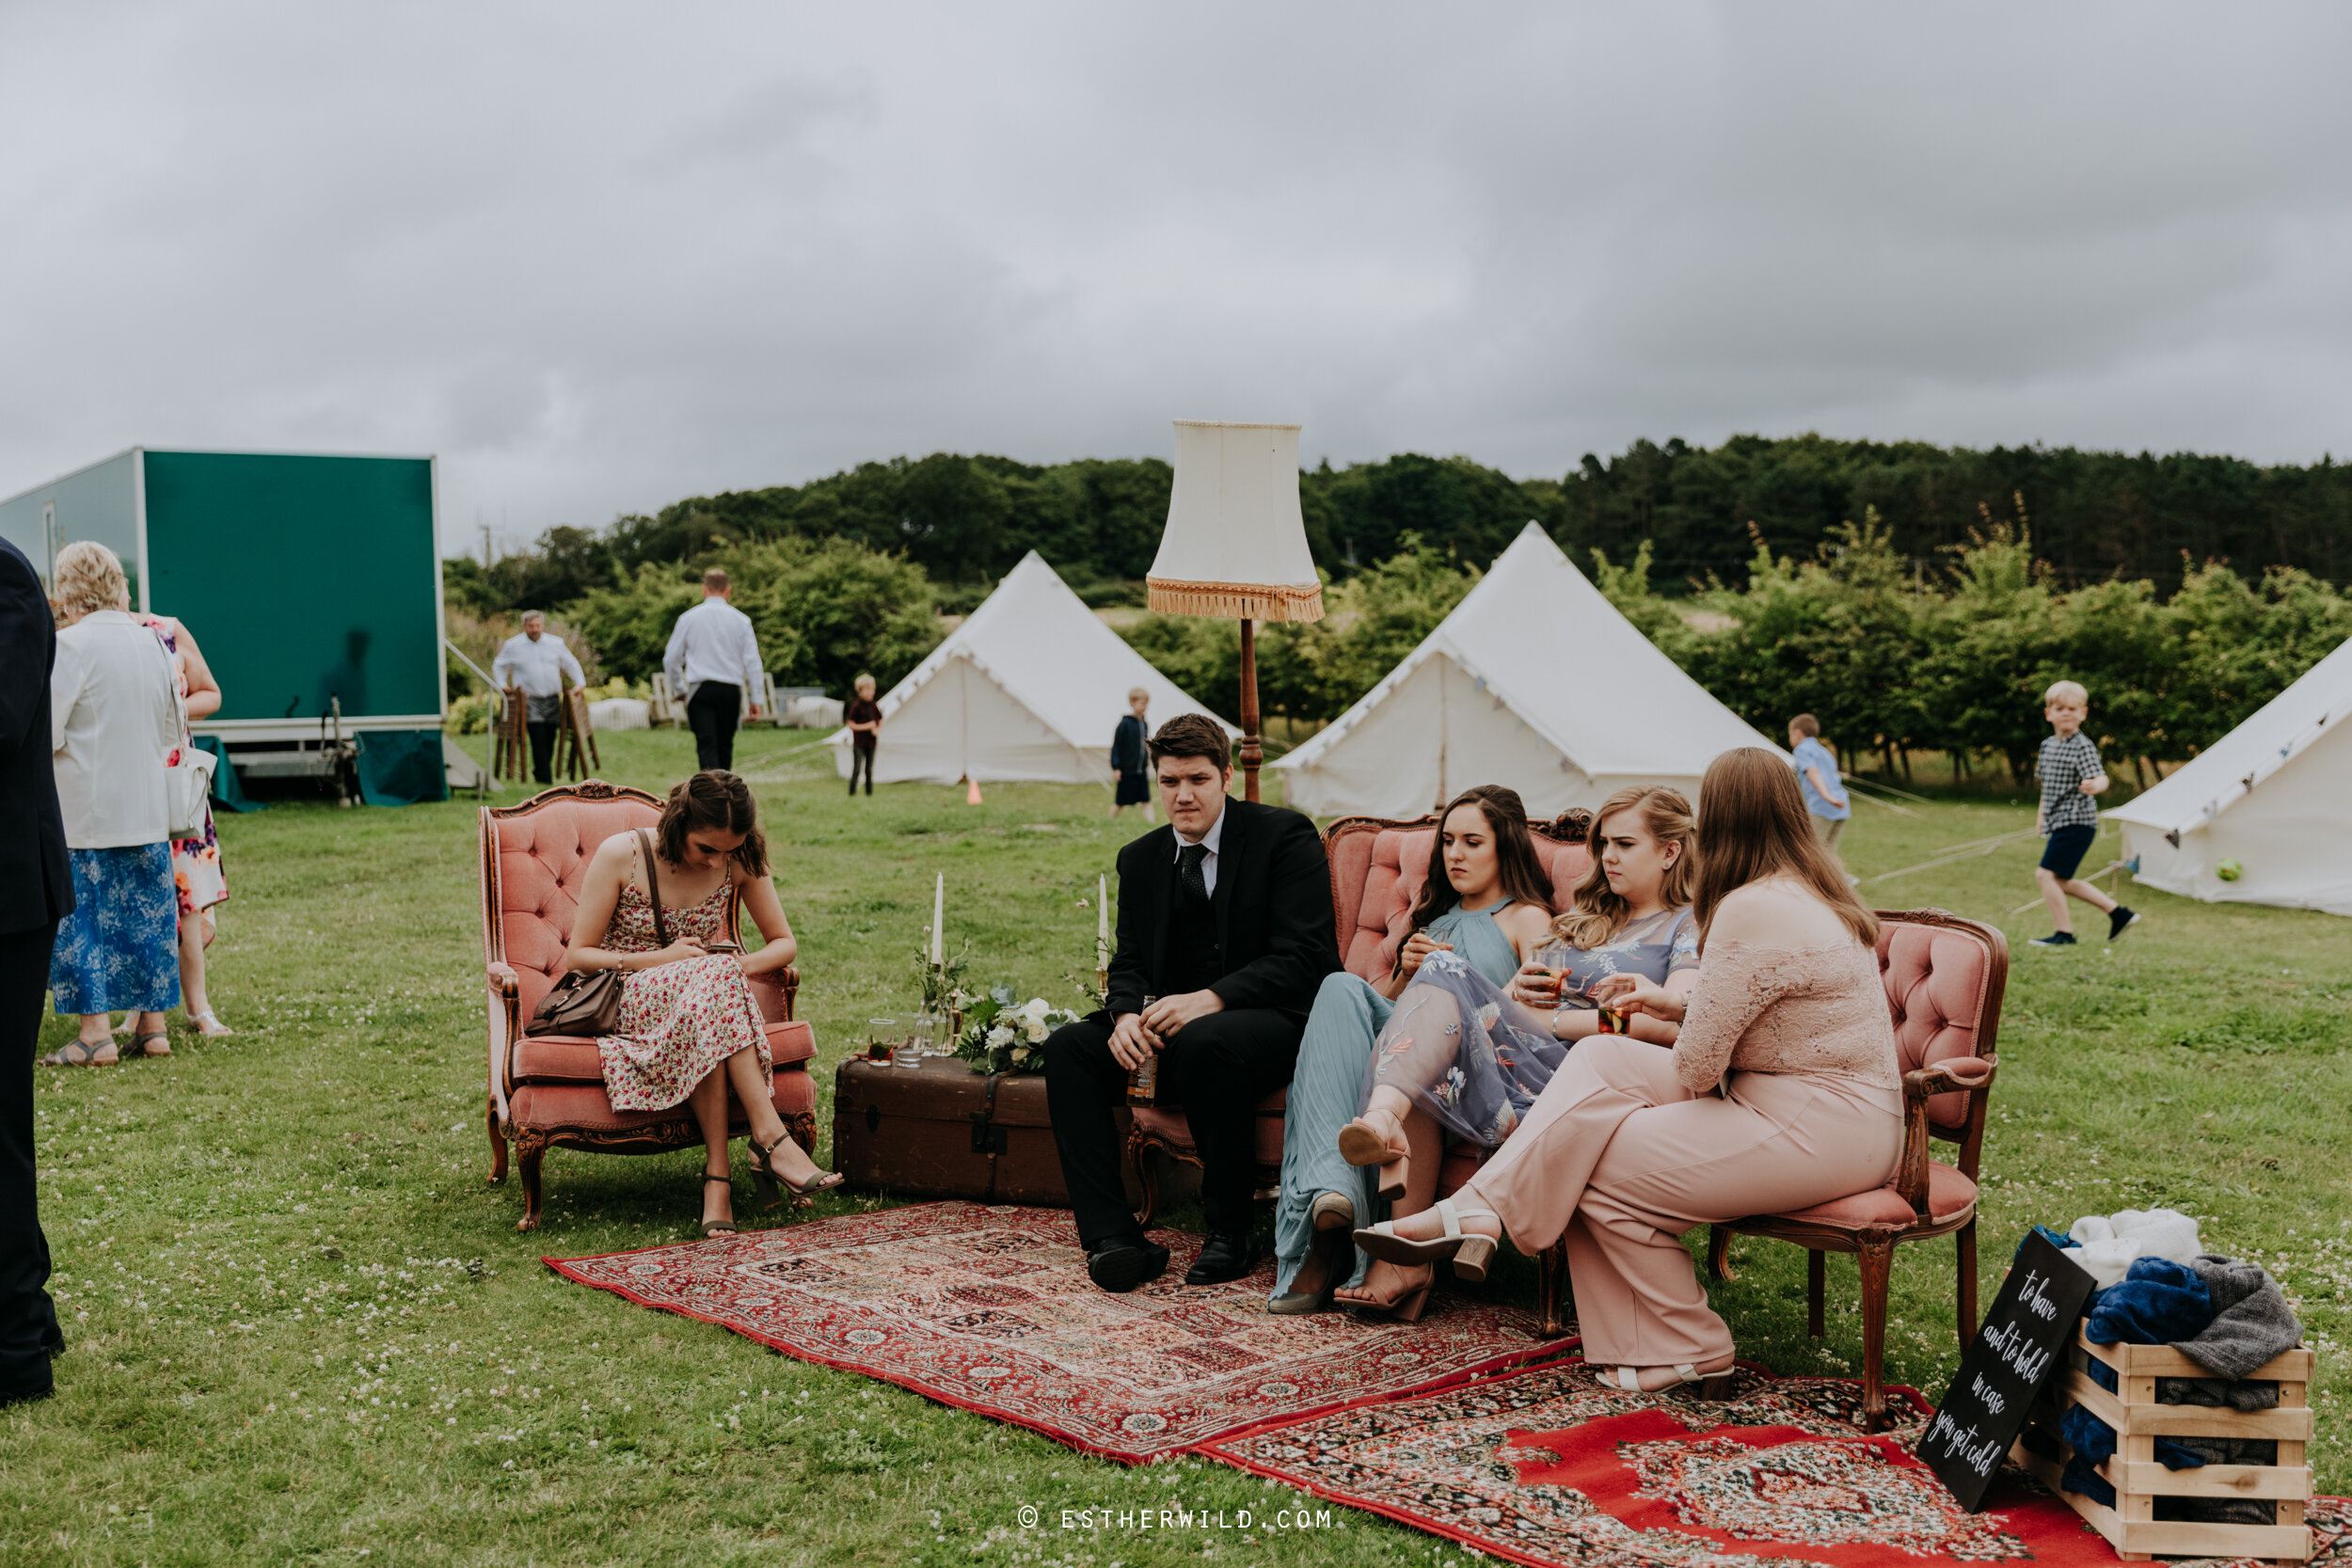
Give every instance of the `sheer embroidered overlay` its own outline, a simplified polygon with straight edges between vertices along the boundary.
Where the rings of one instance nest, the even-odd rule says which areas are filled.
[[[1727,1069],[1784,1073],[1844,1073],[1878,1088],[1899,1088],[1899,1058],[1887,1003],[1875,951],[1855,942],[1795,950],[1723,939],[1708,942],[1674,1054],[1677,1077],[1697,1093],[1712,1088]]]

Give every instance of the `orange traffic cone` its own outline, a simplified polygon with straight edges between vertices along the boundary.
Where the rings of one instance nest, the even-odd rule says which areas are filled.
[[[967,790],[966,800],[968,805],[982,805],[982,796],[977,780],[967,778]]]

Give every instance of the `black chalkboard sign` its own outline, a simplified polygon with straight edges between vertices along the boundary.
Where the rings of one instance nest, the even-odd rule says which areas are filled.
[[[1966,1512],[1978,1512],[1995,1471],[2022,1431],[2036,1395],[2047,1379],[2062,1371],[2094,1279],[2038,1231],[2027,1237],[1915,1453],[1945,1482]]]

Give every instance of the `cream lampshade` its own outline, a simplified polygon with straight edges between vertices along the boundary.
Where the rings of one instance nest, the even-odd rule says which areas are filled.
[[[1316,621],[1324,615],[1320,584],[1306,539],[1298,494],[1299,425],[1176,420],[1173,490],[1162,543],[1147,578],[1149,608],[1161,612],[1257,621]]]

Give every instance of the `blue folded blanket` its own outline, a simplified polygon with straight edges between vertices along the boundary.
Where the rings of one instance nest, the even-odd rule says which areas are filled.
[[[2133,1261],[2123,1282],[2098,1291],[2090,1301],[2084,1329],[2094,1343],[2162,1344],[2194,1338],[2213,1323],[2215,1312],[2207,1286],[2194,1268],[2159,1259],[2143,1258]]]

